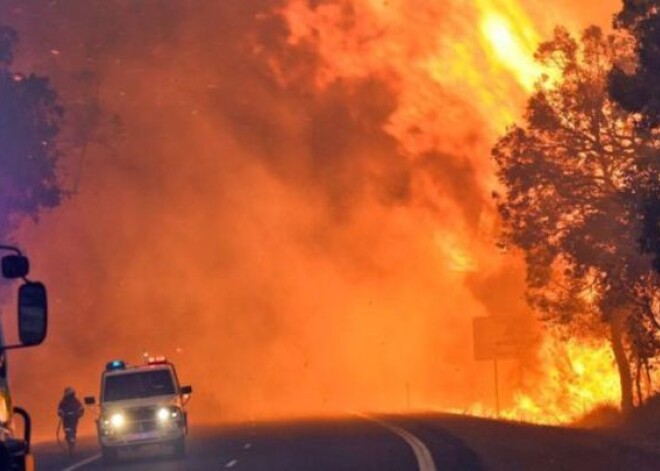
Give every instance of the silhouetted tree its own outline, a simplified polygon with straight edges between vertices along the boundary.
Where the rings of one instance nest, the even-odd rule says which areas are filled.
[[[656,177],[655,181],[650,181],[648,189],[640,200],[640,216],[643,220],[643,230],[640,242],[643,251],[654,254],[653,264],[657,272],[660,273],[660,183]],[[656,160],[660,159],[660,154],[656,151]]]
[[[611,73],[610,91],[615,100],[623,107],[629,111],[643,114],[647,128],[657,127],[660,123],[660,56],[660,0],[624,0],[623,10],[615,17],[614,26],[619,29],[627,30],[632,34],[635,40],[636,62],[631,67],[627,60],[624,64],[616,64]]]
[[[649,132],[657,132],[660,124],[660,0],[624,0],[624,7],[615,19],[615,27],[621,30],[627,30],[635,39],[635,59],[631,67],[627,62],[614,67],[610,77],[610,94],[623,107],[632,112],[639,113],[644,119],[637,125]],[[660,179],[658,175],[660,153],[657,149],[647,157],[655,163],[647,169],[646,185],[638,194],[639,211],[643,221],[643,231],[641,239],[642,249],[655,255],[654,264],[656,270],[660,273]]]
[[[63,194],[57,181],[56,168],[59,157],[55,142],[63,112],[57,101],[57,94],[51,87],[47,78],[32,74],[26,75],[11,71],[14,47],[17,40],[17,33],[9,27],[0,26],[0,240],[5,240],[8,234],[15,226],[21,216],[37,217],[41,209],[55,207],[60,203]]]
[[[528,297],[533,306],[543,313],[543,318],[569,335],[600,336],[610,340],[620,376],[623,411],[633,408],[633,374],[630,359],[647,362],[658,354],[658,306],[652,300],[658,297],[657,275],[637,247],[642,225],[632,197],[638,185],[638,172],[645,156],[658,143],[635,126],[635,117],[612,101],[607,90],[608,74],[622,47],[614,36],[604,36],[600,29],[591,26],[578,42],[563,28],[556,29],[552,40],[541,45],[535,57],[539,62],[559,74],[557,78],[543,77],[529,100],[524,125],[511,127],[492,150],[498,166],[498,177],[504,188],[496,197],[503,223],[502,240],[504,244],[522,249],[528,266]]]

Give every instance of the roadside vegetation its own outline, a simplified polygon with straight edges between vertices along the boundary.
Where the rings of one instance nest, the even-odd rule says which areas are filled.
[[[501,242],[506,249],[522,251],[527,264],[527,293],[529,302],[550,328],[564,337],[607,339],[611,345],[620,379],[622,412],[628,415],[656,392],[654,381],[660,354],[660,189],[659,118],[660,50],[659,1],[624,1],[624,10],[615,18],[615,33],[608,35],[596,27],[588,27],[578,39],[559,26],[551,39],[540,45],[535,58],[546,70],[529,99],[523,122],[509,128],[493,149],[501,189],[495,196],[502,221]]]
[[[12,67],[18,36],[13,29],[0,25],[0,240],[6,242],[22,217],[37,218],[41,210],[58,206],[65,195],[59,182],[57,172],[61,154],[56,144],[63,117],[63,110],[58,101],[58,97],[47,77],[17,72]]]

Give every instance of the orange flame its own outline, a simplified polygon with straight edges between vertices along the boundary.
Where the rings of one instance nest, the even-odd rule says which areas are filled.
[[[388,2],[365,0],[343,1],[311,7],[301,0],[292,0],[283,12],[291,31],[290,41],[293,45],[308,42],[315,46],[324,64],[317,77],[318,85],[324,87],[338,79],[377,77],[397,92],[398,106],[389,117],[385,130],[399,142],[402,154],[412,161],[435,151],[448,159],[465,158],[477,169],[485,195],[495,183],[488,155],[495,136],[519,117],[526,97],[542,74],[553,75],[534,61],[534,50],[553,25],[539,15],[548,13],[547,18],[567,17],[551,7],[533,17],[533,10],[518,0],[479,0],[473,3],[392,0]],[[505,409],[503,415],[508,418],[550,423],[571,421],[601,403],[616,404],[619,399],[618,377],[609,347],[606,343],[560,342],[547,333],[538,352],[542,373],[532,387],[522,387],[513,393],[513,405]],[[436,229],[432,235],[450,270],[466,275],[477,270],[485,270],[500,262],[492,260],[493,218],[489,210],[480,216],[480,228],[487,241],[476,241],[460,223]],[[443,195],[437,194],[423,177],[418,177],[416,190],[435,201],[439,207],[447,208]],[[493,407],[478,403],[468,410],[471,414],[493,415]]]
[[[539,41],[537,33],[533,29],[519,26],[529,22],[517,21],[499,12],[484,8],[481,17],[480,25],[482,36],[492,51],[492,58],[510,71],[525,90],[531,91],[536,81],[542,73],[540,66],[532,59],[532,54]]]
[[[600,405],[618,406],[620,399],[619,378],[615,367],[613,355],[610,347],[606,342],[582,343],[575,340],[559,342],[549,337],[544,342],[540,354],[542,362],[548,369],[542,383],[535,386],[534,391],[527,393],[519,392],[514,397],[514,406],[504,411],[504,416],[513,419],[545,423],[563,423],[573,421]]]
[[[558,424],[574,422],[585,416],[588,412],[602,406],[618,407],[620,399],[619,378],[615,368],[613,355],[607,342],[593,342],[585,343],[574,340],[561,342],[550,336],[545,337],[539,355],[540,364],[544,370],[541,378],[536,378],[533,385],[523,386],[513,394],[511,405],[504,406],[500,412],[500,417],[510,420],[522,421],[543,424]],[[492,403],[479,402],[466,409],[452,409],[450,412],[496,418],[495,408]]]

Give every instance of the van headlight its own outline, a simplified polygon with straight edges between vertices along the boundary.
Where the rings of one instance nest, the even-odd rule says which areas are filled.
[[[120,413],[114,413],[110,418],[110,423],[113,427],[114,428],[121,428],[125,423],[125,418],[124,414]]]
[[[157,410],[157,417],[160,422],[167,422],[170,418],[170,410],[167,408],[163,407]]]
[[[120,412],[115,412],[103,419],[104,428],[109,428],[115,430],[119,429],[123,427],[126,421],[124,414]]]
[[[176,420],[180,417],[180,410],[176,407],[162,407],[157,410],[156,415],[157,418],[160,423],[165,423]]]

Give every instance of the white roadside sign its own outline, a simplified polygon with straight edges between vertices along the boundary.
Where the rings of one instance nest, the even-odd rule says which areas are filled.
[[[518,319],[510,317],[477,317],[473,319],[473,330],[474,356],[476,360],[494,360],[520,357],[526,346],[530,344],[532,335],[525,323]]]

